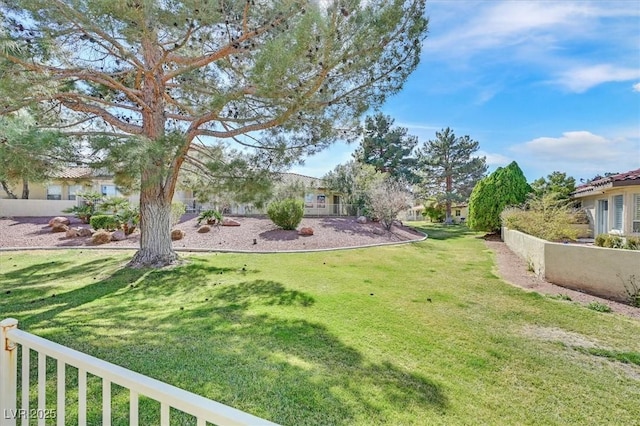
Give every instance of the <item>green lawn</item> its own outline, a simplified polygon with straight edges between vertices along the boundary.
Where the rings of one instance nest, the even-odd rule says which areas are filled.
[[[528,293],[504,283],[495,275],[492,255],[478,236],[460,227],[441,228],[421,224],[430,237],[422,243],[355,250],[299,254],[217,254],[188,256],[189,264],[169,270],[149,271],[121,269],[132,253],[82,250],[0,254],[0,317],[17,317],[22,329],[271,420],[288,425],[321,424],[637,424],[640,417],[640,322],[619,315],[596,312],[571,302]],[[115,390],[114,424],[126,424],[127,409],[126,393]],[[142,424],[158,424],[154,403],[141,400]],[[97,400],[90,415],[99,416]],[[187,425],[189,419],[178,417],[176,422]],[[90,381],[91,388],[100,389],[97,380]],[[70,368],[69,387],[75,382]]]

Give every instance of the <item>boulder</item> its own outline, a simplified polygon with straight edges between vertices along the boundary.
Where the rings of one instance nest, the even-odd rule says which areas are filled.
[[[126,233],[122,230],[116,230],[111,236],[111,240],[114,241],[121,241],[126,239],[128,237],[124,234]]]
[[[171,238],[173,241],[178,240],[180,240],[184,238],[186,234],[186,232],[182,230],[178,229],[175,229],[171,231]]]
[[[211,229],[210,226],[206,225],[202,225],[204,226],[199,227],[197,231],[199,233],[206,233],[210,232]]]
[[[299,230],[298,234],[302,236],[312,236],[314,233],[313,229],[310,227],[304,227]]]
[[[240,226],[240,224],[238,221],[231,219],[224,219],[222,223],[222,226]]]
[[[67,232],[69,229],[70,228],[66,225],[62,223],[58,222],[54,222],[51,228],[52,232]]]
[[[364,224],[367,222],[367,218],[364,216],[360,216],[356,219],[357,223]]]
[[[111,234],[107,231],[103,230],[99,230],[94,233],[92,239],[93,244],[99,245],[109,243],[111,240]]]
[[[91,237],[93,234],[91,230],[92,229],[84,228],[77,228],[78,236],[81,237]]]
[[[70,225],[70,221],[67,217],[63,217],[59,216],[61,217],[55,217],[50,220],[48,224],[49,227],[53,227],[55,225],[54,224],[58,223],[66,225]]]
[[[75,238],[79,236],[79,234],[78,229],[71,228],[66,231],[66,238]]]

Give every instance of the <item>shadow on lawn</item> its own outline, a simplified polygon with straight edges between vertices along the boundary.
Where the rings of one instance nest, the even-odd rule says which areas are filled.
[[[282,424],[341,424],[366,421],[383,424],[398,420],[392,417],[410,410],[443,412],[449,403],[440,386],[433,381],[387,362],[370,362],[358,351],[344,343],[323,324],[306,320],[300,310],[314,309],[316,302],[312,295],[287,288],[281,283],[265,280],[248,280],[233,284],[216,284],[218,277],[234,273],[236,278],[242,278],[235,268],[217,268],[197,262],[170,270],[148,271],[121,269],[108,278],[59,295],[51,309],[24,317],[24,327],[47,328],[50,338],[120,365]],[[152,414],[148,424],[158,423]],[[91,413],[99,420],[99,412]]]

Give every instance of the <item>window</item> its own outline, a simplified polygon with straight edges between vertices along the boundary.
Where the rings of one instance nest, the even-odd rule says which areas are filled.
[[[60,185],[49,185],[48,187],[47,185],[47,190],[46,194],[47,200],[61,200],[62,198],[62,186]]]
[[[634,194],[633,203],[632,229],[632,232],[636,233],[640,233],[640,194]]]
[[[461,211],[460,209],[456,209],[455,211],[455,215],[456,217],[460,217],[461,215]]]
[[[104,196],[117,196],[119,195],[119,191],[117,189],[115,185],[101,185],[101,194]]]
[[[76,200],[78,195],[78,194],[82,193],[83,186],[81,185],[70,185],[68,189],[68,199],[71,200]]]
[[[620,231],[624,230],[623,229],[623,195],[618,195],[613,197],[613,206],[614,214],[613,229]]]

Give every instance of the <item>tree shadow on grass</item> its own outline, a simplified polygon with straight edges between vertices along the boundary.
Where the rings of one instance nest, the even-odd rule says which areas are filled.
[[[198,285],[203,280],[211,283],[228,273],[234,273],[235,268],[216,268],[202,261],[168,270],[154,271],[122,269],[107,278],[60,295],[49,309],[24,316],[21,328],[43,329],[48,338],[174,385],[282,424],[301,425],[305,424],[394,423],[401,416],[424,415],[426,411],[442,414],[448,406],[447,398],[437,382],[386,361],[372,362],[357,350],[346,344],[324,324],[307,320],[304,311],[315,309],[316,301],[311,294],[291,289],[279,282],[264,280],[246,280],[238,283],[213,286]],[[141,419],[146,424],[159,424],[156,410],[142,410]],[[99,407],[90,412],[90,419],[100,422]],[[113,412],[128,410],[114,402]],[[125,420],[114,419],[113,424],[126,424]]]

